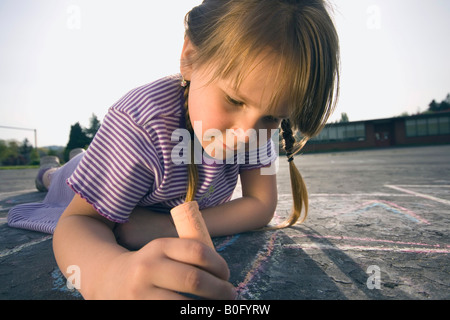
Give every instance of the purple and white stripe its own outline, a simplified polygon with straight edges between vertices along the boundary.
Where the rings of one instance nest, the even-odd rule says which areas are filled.
[[[125,222],[136,205],[169,209],[182,203],[186,194],[187,170],[186,165],[175,165],[171,158],[172,149],[177,143],[171,141],[172,131],[181,128],[185,128],[183,95],[180,89],[180,77],[172,76],[154,82],[131,91],[111,107],[92,143],[74,173],[68,180],[69,186],[89,202],[102,215],[113,221],[121,223]],[[199,188],[195,197],[201,209],[220,204],[229,200],[235,188],[239,171],[260,168],[263,164],[241,164],[199,164]],[[276,152],[271,152],[272,162],[276,156]]]

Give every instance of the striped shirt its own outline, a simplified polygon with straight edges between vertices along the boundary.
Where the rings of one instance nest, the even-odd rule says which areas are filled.
[[[172,208],[184,202],[187,186],[187,166],[183,164],[175,164],[171,157],[173,148],[180,142],[170,140],[175,129],[185,128],[185,114],[183,93],[180,84],[180,75],[164,78],[132,90],[124,96],[109,109],[99,130],[77,168],[67,181],[72,190],[86,200],[103,216],[112,221],[120,223],[127,222],[130,214],[136,206],[145,206],[160,212],[167,212]],[[260,168],[271,163],[277,156],[271,139],[266,147],[266,161],[260,161],[256,154],[246,154],[247,163],[241,164],[237,160],[232,164],[203,163],[197,165],[199,174],[198,189],[195,197],[201,209],[218,205],[230,200],[236,185],[239,173],[243,170]]]

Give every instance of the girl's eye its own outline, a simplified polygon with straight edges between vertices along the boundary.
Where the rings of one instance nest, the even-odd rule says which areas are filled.
[[[245,103],[236,100],[227,95],[226,98],[229,103],[236,106],[243,106],[244,104]]]

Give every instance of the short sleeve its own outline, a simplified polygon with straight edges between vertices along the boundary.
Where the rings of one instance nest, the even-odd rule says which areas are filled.
[[[77,168],[67,181],[68,185],[78,194],[93,206],[99,214],[114,222],[122,223],[127,222],[132,211],[143,197],[148,193],[154,182],[154,172],[151,168],[155,168],[154,162],[158,160],[150,134],[133,121],[128,114],[114,109],[110,109],[95,137]]]
[[[240,164],[239,171],[248,170],[258,169],[264,167],[269,166],[276,160],[278,156],[278,152],[276,151],[275,144],[272,139],[269,139],[267,144],[255,149],[251,150],[245,154],[245,160],[243,164]],[[239,158],[238,161],[239,164]]]

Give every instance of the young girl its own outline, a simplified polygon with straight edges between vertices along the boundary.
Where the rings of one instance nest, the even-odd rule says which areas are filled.
[[[308,139],[320,132],[332,111],[338,86],[338,37],[323,0],[206,0],[186,15],[186,34],[181,56],[180,75],[167,77],[131,91],[111,107],[90,147],[52,175],[48,197],[58,192],[66,194],[71,200],[58,220],[53,239],[54,251],[60,269],[65,272],[70,265],[77,265],[82,274],[80,291],[85,298],[140,298],[179,299],[184,297],[180,292],[213,299],[230,299],[235,297],[235,288],[228,282],[229,272],[226,263],[215,251],[196,241],[177,238],[168,210],[186,201],[197,200],[211,236],[227,235],[265,227],[272,219],[277,201],[276,175],[261,174],[261,168],[269,166],[277,158],[266,133],[281,126],[284,146],[290,166],[294,208],[292,215],[284,226],[289,226],[305,218],[307,211],[307,192],[302,179],[292,160]],[[191,134],[189,155],[182,164],[172,159],[181,140],[172,133],[179,129],[187,129]],[[247,161],[256,155],[248,146],[252,137],[244,132],[255,131],[257,139],[268,153],[270,162],[261,161],[261,154],[256,154],[257,161]],[[230,201],[239,174],[242,182],[242,198]],[[246,163],[237,163],[238,150],[242,145],[246,147]],[[202,160],[194,161],[196,142],[202,146]],[[304,139],[296,143],[292,132],[301,131]],[[67,177],[70,188],[55,188]],[[234,161],[228,161],[231,153]]]

